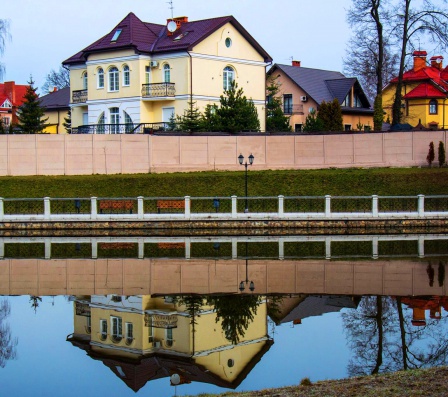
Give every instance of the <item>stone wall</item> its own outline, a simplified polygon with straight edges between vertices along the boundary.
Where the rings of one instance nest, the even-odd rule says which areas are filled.
[[[301,135],[219,136],[166,136],[144,135],[0,135],[0,176],[40,175],[126,174],[218,170],[241,170],[237,157],[241,152],[246,158],[252,153],[255,157],[252,170],[370,167],[409,166],[425,166],[430,141],[433,141],[437,152],[438,143],[442,140],[447,147],[447,131],[416,131],[412,132],[318,135]]]

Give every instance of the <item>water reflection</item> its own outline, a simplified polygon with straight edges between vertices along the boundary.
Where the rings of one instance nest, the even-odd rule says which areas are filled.
[[[5,392],[23,396],[35,394],[19,381],[27,374],[60,366],[78,374],[69,379],[62,374],[58,376],[64,390],[46,390],[46,395],[88,395],[99,388],[109,394],[132,395],[136,392],[158,396],[173,395],[173,385],[184,388],[182,394],[219,393],[227,389],[252,390],[298,383],[305,375],[315,380],[448,364],[446,266],[448,262],[448,235],[413,235],[409,236],[307,236],[240,238],[208,238],[204,241],[191,238],[160,239],[82,239],[78,242],[51,238],[2,239],[0,245],[0,294],[6,296],[0,299],[0,374],[5,374]],[[37,365],[33,355],[39,356],[39,362],[49,355],[47,365]],[[33,387],[44,390],[49,384],[36,380]],[[50,331],[60,328],[65,320],[67,326],[50,335]],[[73,377],[77,385],[68,387]],[[293,371],[294,378],[284,378]],[[45,324],[40,332],[37,323]]]

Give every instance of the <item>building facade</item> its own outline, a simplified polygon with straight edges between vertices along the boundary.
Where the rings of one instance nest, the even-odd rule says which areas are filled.
[[[144,123],[163,128],[174,115],[182,115],[192,101],[202,111],[209,104],[216,104],[225,89],[234,79],[244,91],[245,95],[253,100],[257,110],[262,130],[264,130],[265,110],[265,79],[266,65],[273,60],[242,26],[232,16],[189,22],[187,17],[175,18],[164,25],[143,22],[131,12],[111,32],[62,63],[70,69],[72,128],[89,125],[87,132],[110,133],[136,132]]]
[[[48,94],[40,97],[40,106],[45,107],[45,118],[48,118],[45,129],[42,133],[61,134],[68,132],[64,126],[65,119],[69,118],[70,88],[66,87],[58,90],[57,88]]]
[[[22,105],[24,96],[26,92],[28,85],[19,85],[12,81],[8,81],[10,82],[0,83],[0,122],[2,122],[4,128],[8,128],[12,124],[17,124],[17,112],[18,108]]]
[[[448,67],[443,68],[443,56],[437,56],[431,57],[428,65],[426,51],[413,51],[413,58],[414,60],[412,69],[406,71],[403,76],[402,95],[402,122],[409,124],[413,127],[420,126],[424,128],[436,130],[441,129],[445,129],[448,123],[446,119],[448,115],[447,111],[448,83]],[[383,106],[386,113],[385,119],[392,120],[392,107],[394,100],[398,78],[395,76],[383,90]]]
[[[373,110],[361,86],[356,78],[348,78],[338,72],[302,67],[300,61],[292,61],[292,65],[274,64],[267,74],[268,81],[273,79],[279,87],[279,94],[282,99],[284,114],[290,117],[290,125],[293,131],[298,132],[302,131],[307,117],[313,110],[318,112],[321,102],[332,102],[335,98],[340,102],[343,118],[344,131],[361,130],[366,131],[373,128]]]

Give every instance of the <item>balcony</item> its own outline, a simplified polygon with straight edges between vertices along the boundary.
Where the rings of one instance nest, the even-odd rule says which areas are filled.
[[[75,103],[83,103],[87,102],[88,92],[87,90],[77,90],[72,92],[72,102]]]
[[[154,98],[175,97],[175,83],[153,83],[151,84],[142,84],[142,97],[147,98]]]
[[[284,114],[292,115],[295,114],[304,114],[303,107],[303,105],[299,104],[285,104],[283,108]]]

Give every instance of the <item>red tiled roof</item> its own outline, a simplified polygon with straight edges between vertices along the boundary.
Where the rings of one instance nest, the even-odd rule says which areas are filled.
[[[448,72],[447,67],[442,71],[435,67],[428,66],[416,71],[412,70],[406,71],[403,75],[403,82],[424,81],[431,81],[440,86],[445,90],[448,91],[448,84],[446,79],[448,76]],[[395,83],[398,82],[398,77],[396,77],[391,80],[391,83]]]
[[[165,25],[161,25],[142,22],[135,14],[130,13],[112,30],[107,34],[83,50],[63,62],[63,64],[71,64],[84,63],[90,53],[94,52],[133,48],[138,53],[154,54],[173,51],[190,50],[196,45],[222,26],[229,22],[240,32],[263,57],[266,62],[272,61],[272,58],[267,53],[233,16],[229,16],[189,22],[185,22],[181,26],[173,35],[169,36]],[[111,40],[118,29],[122,30],[117,40],[113,43]],[[178,39],[176,38],[183,34],[182,38]]]
[[[4,100],[1,100],[1,98],[8,98],[10,102],[11,102],[13,106],[18,107],[22,105],[28,86],[29,85],[21,85],[13,84],[15,94],[15,98],[14,103],[11,97],[11,93],[7,91],[7,83],[0,83],[0,105],[4,104]]]
[[[446,98],[446,91],[436,87],[432,84],[428,82],[423,82],[425,83],[420,84],[404,96],[405,99],[418,98]]]

